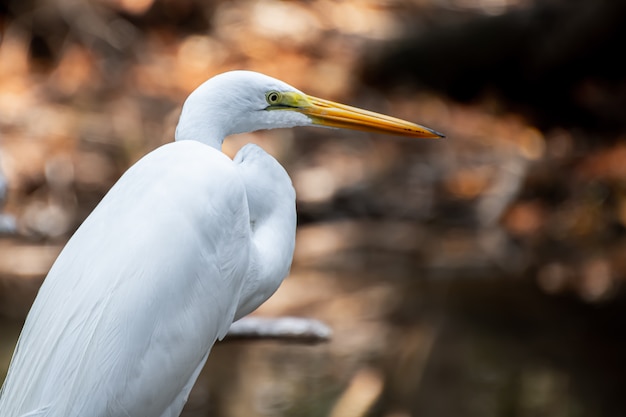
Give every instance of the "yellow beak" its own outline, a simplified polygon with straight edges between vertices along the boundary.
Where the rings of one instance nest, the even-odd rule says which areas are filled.
[[[444,138],[444,135],[429,128],[411,122],[385,115],[315,97],[293,92],[284,92],[279,99],[280,103],[273,108],[296,111],[305,114],[312,120],[314,124],[323,126],[397,135],[418,138]]]

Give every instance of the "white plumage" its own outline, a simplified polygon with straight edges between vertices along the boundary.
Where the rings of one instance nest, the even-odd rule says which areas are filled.
[[[69,241],[45,279],[24,326],[0,396],[0,417],[44,416],[67,417],[178,416],[214,342],[224,336],[232,322],[257,308],[275,291],[289,271],[294,248],[296,223],[295,194],[288,175],[275,159],[253,144],[243,147],[232,161],[219,150],[226,135],[261,129],[315,124],[404,134],[409,136],[438,137],[437,133],[420,126],[311,97],[278,80],[252,72],[237,71],[216,76],[195,90],[185,102],[176,134],[176,142],[161,147],[145,156],[125,173]]]

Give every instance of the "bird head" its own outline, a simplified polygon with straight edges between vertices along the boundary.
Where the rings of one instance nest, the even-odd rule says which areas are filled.
[[[230,71],[211,78],[191,93],[184,105],[176,133],[176,140],[191,139],[201,141],[219,148],[225,137],[232,134],[268,129],[301,126],[316,126],[357,130],[421,138],[439,138],[444,136],[429,128],[410,122],[373,112],[315,97],[308,95],[281,81],[259,73],[248,71]]]

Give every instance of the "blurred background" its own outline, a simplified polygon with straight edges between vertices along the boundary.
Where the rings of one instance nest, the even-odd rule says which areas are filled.
[[[626,302],[624,287],[626,268],[626,2],[617,0],[311,0],[307,1],[97,0],[4,0],[0,5],[0,382],[4,376],[22,324],[39,286],[62,246],[121,174],[142,155],[171,140],[183,100],[195,87],[214,74],[233,69],[257,70],[281,79],[311,94],[420,122],[447,135],[444,140],[411,140],[352,132],[304,128],[239,135],[226,140],[223,151],[232,156],[245,142],[259,143],[288,169],[297,191],[300,217],[293,271],[276,294],[256,314],[270,317],[288,315],[317,318],[333,328],[332,341],[316,345],[272,342],[227,342],[216,345],[184,411],[184,416],[477,417],[605,417],[626,415]]]

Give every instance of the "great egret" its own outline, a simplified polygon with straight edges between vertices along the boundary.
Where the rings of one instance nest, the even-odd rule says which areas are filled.
[[[119,180],[71,238],[49,272],[27,317],[0,395],[1,417],[66,417],[179,416],[190,391],[216,340],[224,336],[233,322],[256,309],[276,290],[289,271],[294,248],[296,223],[295,194],[288,174],[274,158],[255,145],[245,145],[232,161],[219,150],[227,135],[264,129],[313,125],[365,130],[417,137],[441,137],[437,132],[412,123],[309,96],[283,82],[255,72],[234,71],[218,75],[201,85],[186,99],[176,132],[176,141],[154,150],[129,169]]]

